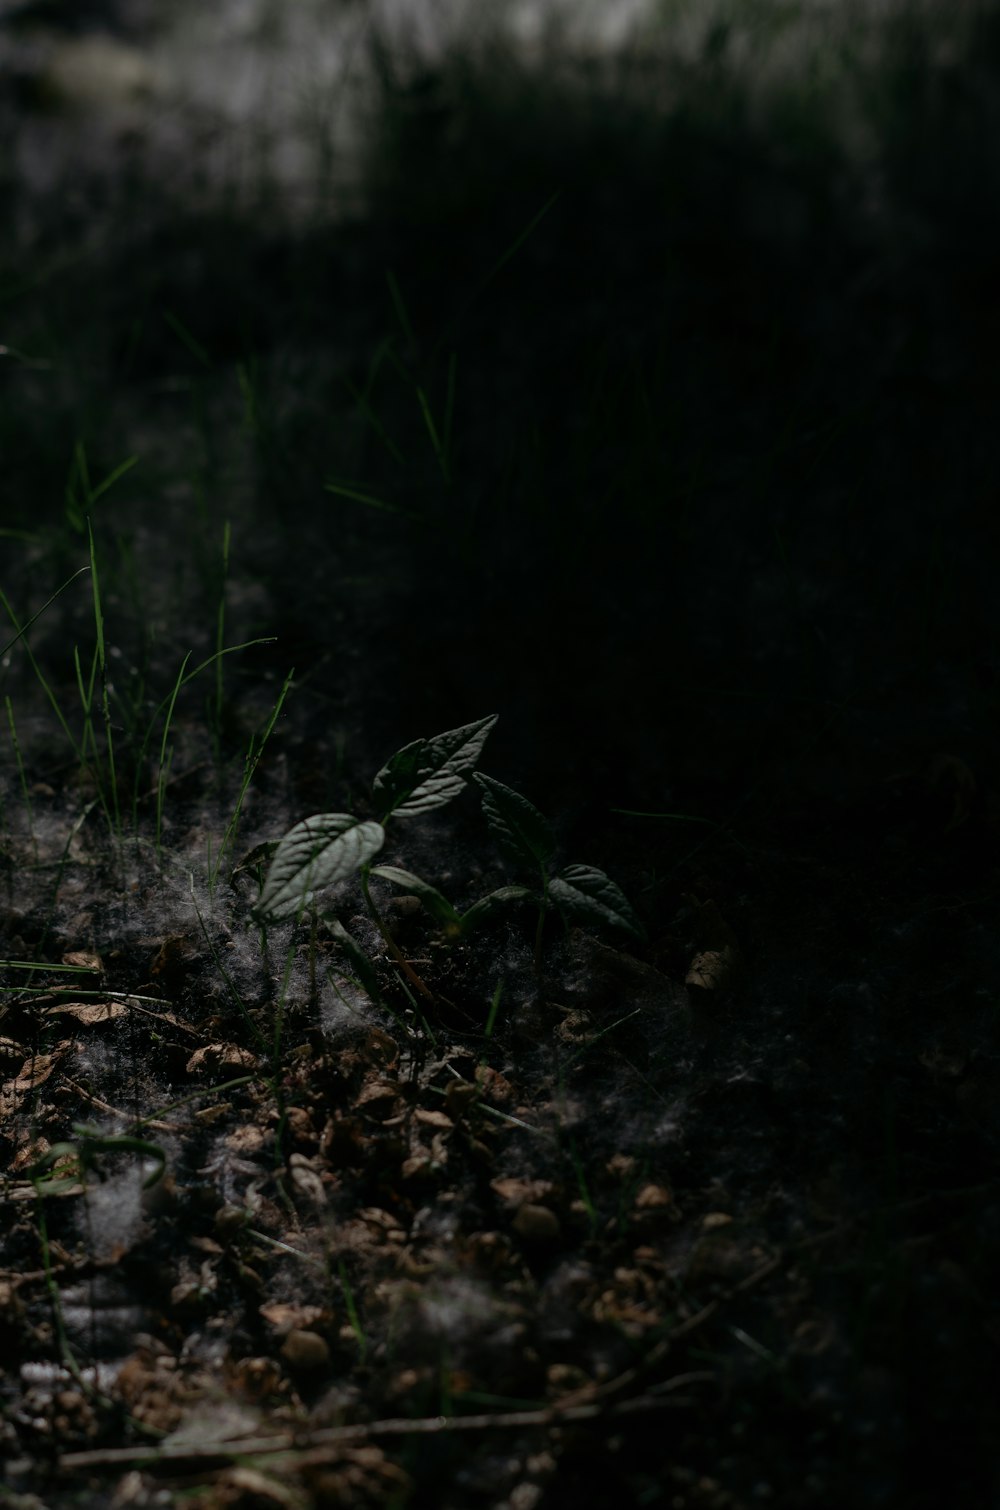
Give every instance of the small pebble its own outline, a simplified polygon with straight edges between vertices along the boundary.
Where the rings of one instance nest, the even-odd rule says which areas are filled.
[[[526,1243],[541,1245],[557,1242],[561,1234],[560,1222],[555,1213],[545,1206],[525,1202],[519,1209],[513,1221],[513,1227],[518,1236]]]
[[[330,1352],[328,1344],[324,1338],[312,1331],[293,1329],[287,1335],[281,1349],[281,1353],[286,1362],[291,1368],[305,1372],[319,1371],[327,1366],[330,1360]]]

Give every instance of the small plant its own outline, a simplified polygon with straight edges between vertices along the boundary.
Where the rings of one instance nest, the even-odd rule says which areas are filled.
[[[420,816],[448,803],[465,789],[467,774],[471,772],[496,721],[496,714],[428,739],[418,739],[397,752],[378,772],[373,783],[373,796],[381,811],[381,820],[363,820],[346,813],[315,814],[292,827],[277,846],[254,913],[263,926],[301,917],[312,905],[316,893],[358,873],[365,904],[390,953],[412,985],[428,1000],[434,995],[403,956],[375,904],[369,887],[372,860],[385,842],[385,825],[392,819]]]
[[[549,868],[557,846],[550,824],[533,804],[521,794],[480,772],[474,777],[482,792],[483,812],[502,856],[517,869],[537,878],[536,887],[511,887],[502,889],[516,899],[533,901],[538,907],[535,947],[535,968],[540,970],[543,933],[547,914],[554,906],[567,922],[578,921],[616,928],[641,939],[643,928],[622,891],[600,868],[581,864],[568,865],[552,876]]]
[[[545,918],[554,906],[567,922],[576,920],[617,928],[640,938],[644,930],[623,893],[603,871],[589,865],[568,865],[553,875],[549,868],[557,845],[549,822],[525,797],[474,769],[497,718],[492,715],[465,726],[409,744],[392,757],[373,779],[373,795],[381,810],[380,819],[361,819],[346,813],[317,814],[298,823],[278,843],[253,913],[263,927],[299,918],[313,908],[317,893],[356,874],[369,912],[397,965],[421,994],[433,1000],[433,994],[399,950],[370,893],[371,874],[417,896],[450,938],[465,937],[489,918],[511,905],[530,903],[538,907],[534,962],[539,970]],[[497,888],[461,914],[437,888],[412,872],[393,865],[371,866],[385,842],[385,829],[390,820],[418,816],[445,805],[462,792],[470,775],[481,786],[485,817],[505,860],[534,878],[534,885],[514,884]],[[349,937],[336,919],[330,921],[343,944]]]

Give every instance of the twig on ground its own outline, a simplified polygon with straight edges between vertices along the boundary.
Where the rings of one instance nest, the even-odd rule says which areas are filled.
[[[667,1385],[677,1382],[677,1387],[706,1380],[715,1376],[687,1373],[659,1387],[659,1393],[607,1404],[595,1403],[564,1408],[554,1406],[541,1409],[462,1416],[440,1416],[409,1419],[395,1418],[330,1428],[300,1434],[283,1433],[223,1442],[196,1444],[166,1443],[159,1447],[139,1446],[131,1448],[81,1451],[62,1455],[57,1464],[62,1471],[70,1473],[94,1469],[132,1466],[150,1469],[200,1467],[253,1456],[355,1446],[378,1438],[510,1430],[550,1429],[592,1421],[602,1417],[613,1419],[692,1404],[692,1398],[671,1393]]]
[[[67,1075],[61,1074],[60,1079],[89,1104],[109,1115],[127,1122],[133,1122],[137,1120],[134,1114],[125,1112],[112,1106],[98,1097]],[[176,1133],[178,1129],[175,1125],[154,1119],[144,1120],[143,1125],[157,1131]]]

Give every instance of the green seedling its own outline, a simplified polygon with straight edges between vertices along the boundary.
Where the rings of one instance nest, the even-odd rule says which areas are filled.
[[[385,827],[390,821],[421,816],[449,803],[465,789],[467,779],[478,759],[497,718],[495,714],[428,739],[418,739],[397,752],[375,775],[372,792],[381,819],[361,819],[346,813],[317,814],[298,823],[279,841],[254,912],[262,926],[299,919],[311,908],[318,893],[357,874],[365,904],[390,953],[406,978],[425,999],[433,1000],[433,994],[402,954],[375,903],[370,888],[371,861],[385,843]]]
[[[371,894],[372,875],[418,898],[449,939],[463,938],[501,911],[527,902],[536,906],[535,967],[540,972],[546,914],[555,907],[566,922],[580,921],[644,937],[642,926],[622,891],[600,868],[578,864],[550,872],[557,842],[548,821],[524,796],[473,769],[497,717],[493,715],[426,740],[417,740],[397,752],[375,776],[372,791],[381,819],[361,819],[349,813],[317,814],[296,824],[276,846],[253,913],[262,929],[311,914],[313,943],[316,937],[317,893],[357,875],[366,907],[402,976],[425,999],[434,1002],[435,996],[400,950]],[[383,846],[390,820],[421,815],[446,804],[463,791],[470,775],[481,788],[486,819],[505,860],[536,878],[534,886],[517,883],[497,888],[462,913],[432,884],[401,866],[371,864]],[[378,999],[377,980],[362,950],[333,915],[322,914],[373,999]]]
[[[549,870],[557,845],[551,825],[533,804],[519,793],[478,771],[473,777],[482,791],[483,810],[492,834],[504,859],[517,869],[537,877],[536,888],[518,887],[504,888],[482,900],[497,907],[530,899],[538,908],[535,942],[535,968],[540,972],[545,918],[554,906],[566,922],[582,922],[617,929],[642,939],[643,928],[622,891],[600,868],[581,864],[568,865],[554,875]]]

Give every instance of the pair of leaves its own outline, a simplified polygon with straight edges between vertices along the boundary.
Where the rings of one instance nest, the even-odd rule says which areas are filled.
[[[308,906],[317,892],[350,877],[371,861],[385,843],[384,824],[391,818],[419,816],[449,802],[464,789],[466,777],[479,758],[486,740],[497,720],[495,714],[427,740],[416,740],[395,754],[376,775],[372,793],[383,808],[383,821],[361,820],[347,813],[316,814],[295,825],[277,845],[255,912],[262,921],[271,924],[294,918]]]
[[[473,778],[481,789],[484,814],[500,851],[513,864],[527,870],[540,870],[548,897],[566,918],[616,927],[640,938],[643,934],[642,926],[620,888],[599,868],[578,864],[565,867],[554,877],[548,878],[547,867],[556,849],[555,837],[546,819],[528,799],[492,778],[477,772]]]
[[[465,934],[507,906],[530,900],[554,904],[567,919],[612,926],[641,938],[643,929],[622,891],[604,872],[592,866],[569,865],[550,878],[548,868],[556,849],[555,836],[547,820],[529,800],[498,781],[473,770],[497,718],[493,715],[402,748],[382,767],[374,779],[373,793],[383,812],[381,823],[341,813],[316,814],[295,825],[277,845],[256,909],[257,917],[270,924],[294,918],[310,905],[316,893],[350,877],[369,864],[383,847],[388,819],[420,816],[448,803],[464,789],[469,773],[478,784],[488,825],[504,857],[515,866],[542,877],[542,896],[523,885],[501,887],[460,914],[437,889],[409,871],[393,866],[377,866],[373,873],[419,897],[430,914],[454,935]]]

